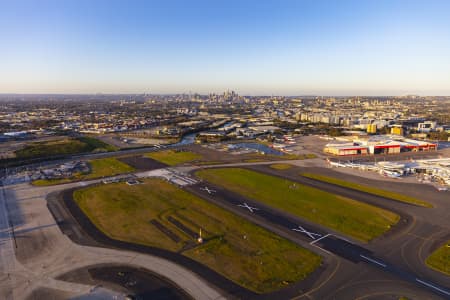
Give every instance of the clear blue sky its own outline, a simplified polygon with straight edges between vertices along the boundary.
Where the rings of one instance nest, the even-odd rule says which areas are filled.
[[[15,0],[0,0],[0,93],[126,93],[219,92],[231,88],[242,94],[269,94],[292,95],[307,94],[330,95],[401,95],[407,93],[435,95],[450,95],[450,1],[446,0],[365,0],[350,1],[338,0],[323,1],[317,0],[256,0],[162,0],[158,1],[42,0],[27,1]]]

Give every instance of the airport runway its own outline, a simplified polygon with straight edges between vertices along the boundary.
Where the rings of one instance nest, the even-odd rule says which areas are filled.
[[[383,198],[362,192],[299,176],[300,172],[314,172],[317,168],[294,168],[276,173],[274,169],[267,166],[255,166],[250,168],[255,170],[302,183],[313,183],[314,187],[390,210],[399,214],[402,218],[398,225],[392,227],[388,233],[375,239],[365,246],[384,260],[394,262],[398,266],[421,277],[448,287],[449,277],[428,267],[425,263],[426,258],[436,249],[450,239],[450,201],[449,194],[440,192],[430,186],[413,183],[407,183],[396,180],[386,181],[362,178],[356,175],[349,175],[338,172],[333,169],[321,168],[316,171],[323,175],[342,179],[357,183],[382,187],[397,193],[403,193],[423,199],[434,205],[432,209]]]
[[[248,218],[269,229],[273,226],[279,228],[283,228],[285,232],[294,233],[300,236],[303,240],[327,253],[331,253],[341,258],[356,264],[363,263],[370,266],[388,273],[398,279],[409,282],[420,289],[427,290],[445,299],[450,299],[450,289],[437,283],[429,281],[428,279],[420,277],[415,274],[398,267],[393,263],[384,260],[376,255],[370,250],[346,239],[334,232],[333,233],[322,226],[314,224],[267,206],[259,202],[248,199],[207,182],[204,182],[185,188],[189,191],[195,194],[211,201]]]
[[[345,239],[338,233],[283,212],[278,211],[259,203],[232,193],[209,184],[202,183],[184,188],[189,191],[226,208],[282,236],[290,238],[306,248],[314,250],[318,253],[323,255],[325,262],[323,268],[296,286],[298,296],[294,299],[393,299],[392,295],[400,295],[415,299],[450,299],[448,287],[443,285],[435,271],[422,269],[417,257],[409,257],[414,251],[404,251],[403,244],[421,251],[423,244],[411,240],[410,233],[419,237],[426,234],[427,230],[423,225],[415,222],[414,216],[405,213],[407,207],[416,208],[409,205],[324,183],[312,183],[318,188],[339,194],[346,193],[347,197],[373,204],[398,212],[401,216],[407,220],[407,224],[400,226],[398,230],[385,238],[377,239],[376,243],[362,246],[356,242]],[[411,269],[397,262],[397,250],[405,254],[407,261],[416,261]],[[46,188],[49,192],[82,185],[87,183],[76,183],[74,184]],[[274,298],[285,299],[287,294],[282,292],[255,298]],[[292,174],[285,177],[300,183],[301,178],[296,178]],[[270,168],[262,166],[249,167],[261,171]],[[205,188],[206,186],[217,191],[210,194]],[[429,229],[439,231],[439,228],[432,227]],[[60,220],[56,217],[57,221],[65,221],[64,217]],[[257,165],[271,164],[272,162]],[[271,175],[280,176],[280,173]],[[431,241],[427,246],[431,247]],[[439,280],[433,280],[434,276]],[[404,234],[407,230],[408,236]]]
[[[450,293],[448,288],[416,273],[398,266],[394,260],[387,260],[379,255],[375,255],[373,250],[342,237],[339,233],[333,232],[319,225],[308,222],[286,213],[280,212],[255,201],[250,200],[210,184],[201,183],[184,188],[189,191],[226,208],[258,224],[283,236],[302,240],[301,245],[320,253],[325,257],[327,271],[321,270],[322,274],[315,274],[297,285],[297,292],[302,291],[300,297],[311,298],[313,294],[317,299],[341,299],[354,298],[361,293],[377,294],[383,286],[394,295],[421,295],[421,298],[432,299],[450,299]],[[236,296],[246,294],[246,298],[273,298],[277,294],[257,296],[253,294],[248,294],[234,286],[230,288]],[[366,193],[345,189],[346,196],[359,200],[367,195]],[[117,247],[130,249],[130,245],[114,245],[109,242],[105,243]],[[406,220],[410,217],[397,208],[398,213]],[[387,209],[392,200],[383,199]],[[212,280],[224,289],[227,285],[221,284],[216,280]],[[370,284],[372,290],[368,289],[366,283],[375,282],[377,284]],[[349,282],[356,282],[360,286],[350,286]],[[404,231],[407,226],[403,225],[398,231]],[[333,260],[338,261],[337,266],[333,265]],[[364,278],[364,275],[367,279],[360,281],[359,277]],[[278,298],[284,298],[280,292]],[[332,191],[333,185],[327,187]],[[376,200],[365,200],[369,203]],[[320,288],[316,287],[319,282]],[[379,201],[378,196],[374,196]],[[335,298],[337,294],[340,298]],[[359,275],[354,278],[355,274]]]

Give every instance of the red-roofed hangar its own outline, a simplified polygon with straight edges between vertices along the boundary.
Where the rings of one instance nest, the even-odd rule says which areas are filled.
[[[398,154],[402,152],[413,152],[437,150],[437,144],[424,141],[420,141],[403,138],[393,138],[389,136],[378,136],[367,139],[360,139],[352,141],[342,141],[340,142],[336,141],[329,143],[325,146],[323,152],[338,156],[361,155],[386,154]]]

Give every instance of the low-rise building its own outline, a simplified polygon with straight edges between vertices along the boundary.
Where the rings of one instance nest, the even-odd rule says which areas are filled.
[[[378,135],[376,136],[360,136],[353,138],[349,136],[347,141],[335,142],[329,143],[325,146],[323,151],[336,156],[378,154],[398,154],[401,152],[413,152],[437,150],[437,144],[427,142],[404,138],[398,135]]]

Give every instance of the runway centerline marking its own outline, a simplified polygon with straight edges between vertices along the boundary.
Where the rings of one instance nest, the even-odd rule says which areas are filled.
[[[361,257],[371,262],[381,266],[385,268],[387,267],[386,264],[384,264],[378,261],[365,256],[361,254],[360,253],[360,257]]]
[[[294,228],[291,230],[299,232],[304,233],[310,237],[311,239],[315,240],[317,239],[313,236],[321,237],[322,235],[317,233],[311,232],[308,231],[303,228],[302,226],[298,225],[298,228]]]
[[[450,295],[450,292],[447,291],[433,285],[417,278],[416,277],[416,281],[422,284],[437,290],[447,295]]]
[[[242,207],[247,209],[252,213],[255,211],[253,210],[258,210],[260,209],[255,207],[249,206],[245,201],[243,204],[239,204],[236,206]]]

